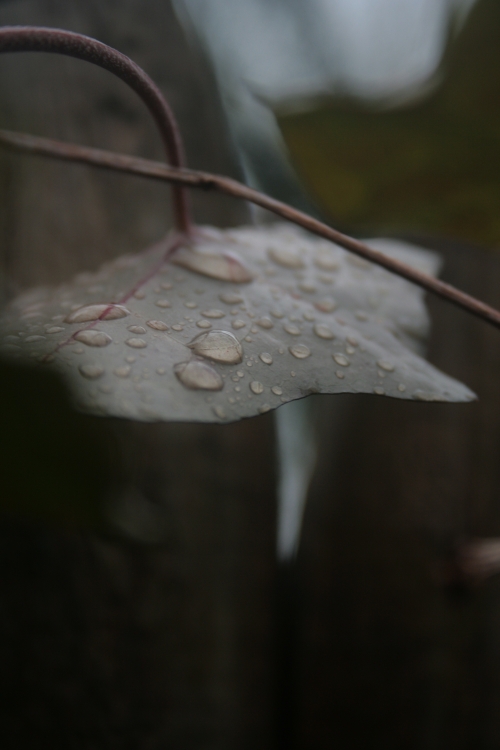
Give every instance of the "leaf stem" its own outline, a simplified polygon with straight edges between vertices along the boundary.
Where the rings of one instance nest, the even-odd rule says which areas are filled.
[[[150,111],[160,131],[167,155],[167,159],[174,167],[181,168],[185,166],[184,150],[179,129],[173,113],[160,90],[148,75],[128,57],[116,50],[94,39],[77,33],[58,29],[24,26],[0,27],[0,53],[31,51],[49,52],[74,57],[94,64],[109,71],[126,83],[139,95]],[[189,233],[192,227],[186,190],[178,182],[173,189],[174,210],[177,228],[181,232]]]
[[[336,230],[308,215],[288,205],[244,185],[231,178],[199,171],[171,167],[162,163],[30,135],[0,130],[0,145],[19,151],[100,167],[190,187],[208,190],[214,189],[234,197],[247,200],[268,210],[283,218],[296,224],[317,235],[333,242],[377,265],[450,302],[500,329],[500,311],[448,284],[387,256],[363,243]]]

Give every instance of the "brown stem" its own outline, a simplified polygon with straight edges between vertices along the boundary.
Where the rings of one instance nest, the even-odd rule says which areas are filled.
[[[80,34],[58,29],[23,26],[19,27],[0,27],[0,53],[5,52],[39,51],[61,54],[84,60],[105,69],[114,74],[126,83],[139,95],[150,111],[160,131],[167,155],[167,160],[175,167],[185,167],[182,139],[174,115],[160,90],[144,71],[129,58],[116,50],[92,38]],[[186,190],[178,183],[173,189],[174,209],[178,231],[189,233],[191,226]]]
[[[29,135],[0,130],[0,144],[21,151],[91,165],[164,181],[181,184],[187,187],[218,190],[234,197],[247,200],[268,210],[302,227],[319,236],[329,240],[440,297],[499,328],[500,324],[500,312],[486,304],[450,285],[376,251],[360,241],[343,234],[308,215],[242,184],[231,178],[193,170],[175,168],[153,161]]]

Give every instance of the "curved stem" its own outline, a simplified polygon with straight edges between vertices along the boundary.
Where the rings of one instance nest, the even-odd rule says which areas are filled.
[[[185,166],[185,161],[181,136],[174,115],[160,90],[145,72],[129,58],[116,50],[94,39],[77,33],[57,29],[37,27],[0,27],[0,53],[30,51],[48,52],[70,56],[92,63],[114,74],[126,83],[139,95],[150,111],[160,131],[167,155],[167,160],[175,167],[181,168]],[[174,208],[177,227],[180,231],[189,233],[191,226],[186,190],[178,184],[173,187]]]
[[[237,198],[247,200],[268,210],[283,218],[296,224],[317,235],[333,242],[377,265],[448,301],[500,329],[500,311],[482,302],[451,285],[419,271],[408,265],[389,257],[365,244],[334,229],[314,218],[288,205],[244,185],[231,178],[199,171],[175,168],[153,161],[82,146],[29,135],[0,130],[0,144],[24,152],[77,162],[191,187],[208,190],[214,189]]]

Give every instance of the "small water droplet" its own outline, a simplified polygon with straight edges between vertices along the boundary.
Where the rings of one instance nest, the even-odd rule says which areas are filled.
[[[316,319],[314,314],[312,311],[306,310],[303,314],[304,321],[305,320],[309,322],[313,322]]]
[[[273,328],[273,322],[267,317],[263,317],[261,318],[260,318],[256,321],[257,325],[264,329],[269,329]]]
[[[74,339],[88,346],[99,347],[104,347],[108,345],[112,342],[112,338],[104,332],[92,329],[80,331],[74,336]]]
[[[99,391],[103,394],[108,395],[112,393],[113,391],[112,386],[108,384],[104,384],[100,386],[99,387]]]
[[[293,335],[300,335],[301,333],[301,329],[297,326],[291,323],[284,323],[283,328],[288,334]]]
[[[214,330],[200,334],[191,341],[188,345],[196,354],[215,361],[227,364],[236,364],[242,361],[243,357],[243,350],[240,343],[233,334],[227,331]]]
[[[243,297],[239,293],[235,292],[224,292],[219,295],[219,299],[224,303],[230,305],[237,304],[243,302]]]
[[[174,367],[174,373],[181,383],[187,388],[195,390],[205,390],[218,391],[222,389],[224,384],[222,379],[218,372],[212,367],[206,363],[198,360],[190,360],[192,361],[176,364]]]
[[[197,249],[190,247],[180,247],[172,257],[172,262],[196,272],[209,277],[221,280],[230,281],[236,283],[245,283],[253,280],[253,276],[242,260],[236,253],[230,252],[208,252],[207,250]]]
[[[326,325],[322,324],[316,324],[313,329],[315,334],[320,338],[328,340],[331,340],[335,338],[333,331]]]
[[[136,361],[136,357],[132,355],[129,355],[125,357],[125,360],[126,362],[131,364],[135,362]]]
[[[330,297],[327,297],[315,303],[315,307],[322,312],[329,313],[333,311],[337,308],[337,304],[334,299]]]
[[[60,332],[64,331],[64,328],[59,326],[52,326],[47,329],[47,334],[56,334]]]
[[[385,389],[379,386],[377,386],[373,388],[373,392],[377,395],[385,395]]]
[[[79,355],[84,353],[84,349],[81,347],[78,346],[71,349],[72,353],[77,354]]]
[[[193,301],[187,301],[183,303],[185,307],[190,309],[194,309],[197,307],[197,303]]]
[[[258,410],[260,414],[262,414],[266,413],[271,410],[271,406],[267,404],[262,404],[264,405],[260,406]]]
[[[316,286],[311,282],[309,281],[306,281],[299,283],[298,286],[301,291],[305,293],[315,293],[317,290]]]
[[[45,340],[45,336],[39,335],[30,335],[25,338],[25,342],[30,343]]]
[[[317,267],[322,270],[329,271],[334,271],[339,269],[339,263],[337,259],[331,251],[326,250],[324,251],[319,251],[315,257],[314,262]]]
[[[94,379],[98,378],[104,374],[104,368],[97,364],[89,364],[80,365],[78,368],[82,376],[88,379]]]
[[[266,352],[262,352],[259,356],[262,362],[270,366],[273,362],[273,358],[270,353]]]
[[[302,344],[296,344],[296,345],[289,347],[289,351],[292,355],[298,359],[304,359],[310,356],[311,352],[309,348]]]
[[[395,368],[394,364],[388,361],[384,360],[379,360],[377,363],[378,367],[379,367],[387,372],[393,372]]]
[[[146,321],[146,323],[149,327],[155,330],[162,331],[168,330],[168,326],[165,322],[157,320],[150,320]]]
[[[336,363],[341,366],[345,367],[349,366],[350,362],[349,361],[345,355],[341,353],[333,353],[332,356]]]
[[[257,395],[263,393],[264,389],[264,387],[262,383],[258,381],[251,381],[249,386],[252,392]]]
[[[204,319],[201,319],[196,322],[197,327],[201,328],[202,329],[209,329],[213,326],[212,325],[209,321]]]
[[[139,349],[140,348],[144,348],[147,346],[147,342],[140,338],[133,338],[126,339],[125,343],[130,347]]]
[[[203,311],[202,310],[202,315],[208,318],[215,319],[219,319],[225,317],[225,313],[221,310],[217,309],[211,309]]]
[[[173,285],[171,282],[162,282],[160,285],[160,287],[164,290],[168,291],[168,290],[172,289]]]
[[[425,392],[419,389],[420,390],[416,390],[413,394],[413,398],[416,400],[430,402],[437,400],[436,396],[435,395],[431,393]]]
[[[251,367],[253,366],[253,362],[250,360],[249,359],[246,363],[247,367]]]
[[[162,299],[155,300],[155,305],[161,308],[167,308],[171,307],[171,303],[166,299]]]
[[[304,268],[304,262],[300,255],[292,250],[286,249],[279,247],[270,247],[268,250],[268,257],[280,266],[290,269]]]
[[[70,323],[81,323],[94,321],[100,319],[102,315],[102,320],[112,320],[122,318],[130,314],[130,311],[122,305],[108,304],[96,304],[94,305],[78,306],[65,318],[65,322]]]
[[[296,373],[295,371],[291,371],[291,377],[296,377]]]
[[[241,319],[236,319],[232,321],[232,327],[237,330],[242,328],[246,326],[246,322]]]
[[[335,372],[335,375],[340,379],[344,379],[345,375],[342,371],[339,370]]]
[[[129,331],[136,334],[146,334],[147,330],[143,327],[138,325],[132,325],[128,327]]]
[[[224,409],[220,406],[214,406],[212,408],[215,415],[216,416],[221,419],[226,419],[226,414]]]
[[[270,314],[274,317],[278,319],[282,319],[284,316],[284,312],[281,310],[277,308],[270,310]]]
[[[114,374],[118,377],[123,378],[127,378],[129,375],[131,371],[131,367],[128,365],[124,365],[119,367],[118,367],[114,370]]]
[[[278,396],[281,396],[283,393],[283,391],[281,387],[277,386],[273,386],[271,389],[272,393]]]
[[[356,350],[353,347],[349,346],[346,346],[346,353],[350,355],[356,354],[355,353]]]
[[[359,344],[358,340],[356,338],[349,336],[346,339],[347,343],[354,347],[357,347]]]
[[[364,311],[358,310],[355,314],[357,320],[362,321],[366,321],[368,320],[368,316]]]
[[[146,297],[146,293],[142,290],[138,290],[134,293],[134,297],[139,300],[141,300],[145,298]]]
[[[402,393],[406,391],[406,385],[405,385],[401,383],[401,384],[398,385],[398,391]]]
[[[172,326],[172,330],[179,332],[184,330],[184,326],[180,324],[175,324],[173,325]]]
[[[156,369],[156,373],[161,376],[165,375],[166,374],[166,370],[164,367],[160,367]]]

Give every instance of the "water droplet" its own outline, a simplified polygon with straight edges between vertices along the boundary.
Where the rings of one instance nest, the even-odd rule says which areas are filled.
[[[166,374],[166,370],[164,367],[160,367],[156,369],[156,373],[161,376],[165,375]]]
[[[88,364],[80,365],[78,368],[82,376],[88,379],[94,379],[98,378],[104,374],[104,368],[97,364],[92,364]]]
[[[312,311],[306,310],[303,314],[304,321],[305,320],[309,322],[313,322],[316,319],[314,314]]]
[[[167,308],[171,307],[171,303],[166,299],[159,299],[155,301],[155,305],[161,308]]]
[[[30,335],[25,338],[25,342],[30,343],[45,340],[45,336],[39,335]]]
[[[264,387],[262,383],[258,381],[251,381],[249,386],[252,392],[257,395],[263,393],[264,389]]]
[[[416,400],[430,402],[438,400],[434,394],[422,391],[423,390],[416,390],[413,395],[413,398]]]
[[[338,371],[335,372],[335,375],[340,379],[344,379],[345,375],[344,372],[338,370]]]
[[[160,285],[160,287],[164,290],[168,291],[168,290],[172,289],[173,285],[171,282],[162,282]]]
[[[130,347],[139,349],[140,348],[144,348],[147,346],[147,342],[140,338],[133,338],[126,339],[125,343]]]
[[[246,322],[241,319],[236,319],[232,321],[232,327],[237,330],[242,328],[246,326]]]
[[[206,363],[198,360],[190,360],[192,361],[176,364],[174,367],[174,373],[179,380],[185,387],[196,390],[205,390],[218,391],[222,389],[224,384],[222,378],[216,370]]]
[[[242,389],[238,386],[237,386],[233,389],[237,392],[240,392],[241,390]]]
[[[305,293],[315,293],[317,290],[316,286],[311,282],[307,281],[303,282],[302,282],[298,284],[299,289]]]
[[[296,345],[289,347],[289,351],[292,355],[298,359],[304,359],[310,356],[311,352],[308,347],[302,344],[296,344]]]
[[[123,378],[127,378],[129,375],[131,371],[131,367],[128,365],[124,365],[119,367],[118,367],[114,370],[114,374],[118,377]]]
[[[398,387],[398,391],[402,393],[406,391],[406,386],[403,384],[399,384]]]
[[[379,367],[387,372],[393,372],[395,368],[394,364],[388,361],[384,360],[379,360],[377,363],[378,367]]]
[[[268,250],[268,257],[273,261],[279,265],[286,268],[293,269],[304,268],[304,261],[298,253],[291,250],[278,247],[270,247]]]
[[[314,262],[317,267],[322,270],[329,271],[334,271],[339,269],[339,263],[335,256],[331,251],[326,250],[324,251],[319,251],[315,257]]]
[[[132,325],[128,327],[129,331],[136,334],[146,334],[147,330],[143,327],[138,325]]]
[[[264,329],[269,329],[273,328],[274,325],[270,318],[266,317],[261,317],[263,318],[260,318],[256,321],[257,325]]]
[[[373,388],[373,392],[377,395],[385,395],[385,389],[379,386],[377,386]]]
[[[162,331],[168,330],[168,325],[162,321],[156,320],[150,320],[146,321],[146,323],[149,327],[155,330]]]
[[[209,329],[213,326],[212,325],[209,321],[204,319],[201,319],[196,322],[197,327],[201,328],[202,329]]]
[[[183,303],[185,307],[190,309],[194,309],[197,307],[197,303],[192,301],[187,301]]]
[[[230,281],[234,283],[245,283],[253,280],[253,276],[240,257],[236,254],[232,252],[215,253],[187,247],[183,247],[178,249],[172,257],[172,262],[196,272],[209,277],[221,280]]]
[[[211,309],[203,311],[202,310],[202,315],[208,318],[215,319],[219,319],[225,317],[225,313],[221,310],[217,309]]]
[[[360,344],[359,343],[357,339],[353,337],[349,336],[346,339],[346,340],[351,346],[356,347]]]
[[[322,312],[329,313],[335,310],[337,306],[337,304],[334,299],[330,297],[327,297],[315,303],[315,307]]]
[[[84,349],[81,347],[78,346],[71,349],[72,353],[77,354],[82,354],[84,353]]]
[[[301,333],[301,329],[297,326],[293,324],[289,323],[284,323],[283,328],[288,334],[293,335],[300,335]]]
[[[130,314],[130,311],[122,305],[108,304],[96,304],[94,305],[79,306],[65,318],[65,322],[70,323],[81,323],[94,321],[101,318],[105,320],[112,320],[122,318]]]
[[[264,404],[258,409],[259,413],[263,414],[271,410],[271,406],[267,404]]]
[[[252,367],[253,364],[251,360],[248,360],[246,363],[247,367]]]
[[[295,371],[291,371],[291,377],[295,377],[296,376],[296,372]]]
[[[141,300],[145,298],[146,297],[146,293],[142,290],[138,290],[134,293],[134,297],[139,300]]]
[[[316,324],[313,329],[315,334],[320,338],[330,340],[335,338],[333,331],[327,326],[323,324]]]
[[[278,396],[281,396],[283,393],[283,391],[281,387],[277,386],[273,386],[271,389],[272,393]]]
[[[277,309],[270,310],[270,314],[274,317],[278,319],[282,319],[284,317],[284,313],[282,310],[275,308]]]
[[[74,336],[74,339],[89,346],[98,347],[104,347],[108,345],[112,342],[112,338],[104,332],[91,329],[80,331]]]
[[[333,353],[332,356],[336,363],[341,366],[345,367],[349,366],[350,363],[346,356],[341,353]]]
[[[358,268],[369,269],[373,268],[372,264],[366,260],[354,254],[348,253],[346,257],[348,262],[352,265]]]
[[[219,295],[219,299],[224,303],[230,305],[237,304],[243,302],[243,297],[239,293],[235,292],[224,292]]]
[[[175,324],[173,325],[172,326],[172,330],[179,332],[184,330],[184,326],[180,324]]]
[[[135,362],[136,361],[136,357],[132,355],[129,355],[125,357],[125,361],[131,364]]]
[[[368,316],[364,311],[358,310],[355,314],[357,320],[362,321],[366,321],[368,320]]]
[[[268,365],[272,364],[273,363],[273,359],[270,353],[264,352],[262,352],[259,356],[262,362]]]
[[[221,406],[213,406],[213,411],[216,416],[221,419],[225,419],[226,418],[226,414],[224,410]]]
[[[215,361],[227,364],[236,364],[242,361],[243,357],[243,350],[241,344],[232,333],[226,331],[212,330],[212,331],[200,334],[191,341],[188,345],[196,354]]]
[[[353,347],[349,346],[346,346],[346,353],[350,355],[356,354],[355,353],[356,350]]]
[[[47,334],[55,334],[64,331],[64,328],[59,326],[52,326],[46,330]]]

